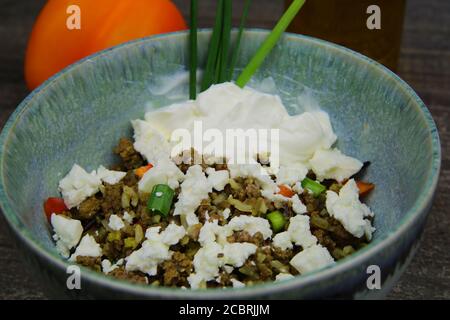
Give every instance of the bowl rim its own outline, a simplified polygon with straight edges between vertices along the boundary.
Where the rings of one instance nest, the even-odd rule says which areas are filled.
[[[359,250],[351,256],[340,261],[333,266],[324,268],[289,280],[276,282],[268,282],[249,287],[239,288],[184,290],[179,288],[155,287],[133,284],[127,281],[119,280],[83,267],[82,281],[86,281],[98,286],[103,286],[113,290],[149,298],[214,299],[235,299],[276,294],[300,288],[332,278],[345,270],[362,263],[385,249],[395,242],[426,214],[431,203],[438,183],[441,161],[441,149],[438,131],[430,112],[415,91],[403,80],[389,69],[377,62],[363,55],[345,47],[323,40],[299,34],[285,33],[282,40],[302,42],[349,57],[353,61],[374,69],[383,76],[390,78],[414,101],[413,106],[424,119],[431,136],[432,156],[430,170],[421,194],[393,230],[381,237],[374,240],[367,246]],[[0,135],[0,209],[10,227],[21,242],[41,258],[54,267],[65,273],[70,264],[54,252],[50,252],[19,220],[9,202],[7,192],[4,186],[4,164],[5,152],[9,138],[21,116],[31,105],[31,101],[37,98],[61,77],[90,60],[101,59],[112,51],[173,38],[187,39],[189,30],[185,30],[136,39],[98,52],[84,58],[58,72],[34,90],[21,102],[5,124]],[[258,28],[245,28],[245,34],[259,36],[268,34],[269,30]],[[208,29],[199,29],[199,33],[206,36],[212,31]]]

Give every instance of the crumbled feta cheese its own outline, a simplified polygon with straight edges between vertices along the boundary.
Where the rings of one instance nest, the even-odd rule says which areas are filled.
[[[204,224],[200,230],[198,238],[198,242],[203,246],[207,244],[208,243],[215,242],[216,240],[216,235],[221,227],[218,224],[217,220],[216,220],[212,222],[208,222],[208,221]]]
[[[188,280],[192,289],[200,288],[205,286],[207,281],[212,280],[217,277],[219,273],[219,269],[223,264],[223,260],[220,256],[222,253],[222,246],[214,242],[210,242],[203,247],[198,250],[194,257],[193,262],[195,273],[191,273]]]
[[[291,265],[302,274],[316,270],[332,264],[334,264],[334,260],[326,248],[319,244],[305,249],[293,257],[290,262]]]
[[[169,249],[171,245],[178,243],[181,238],[185,235],[185,231],[183,227],[178,226],[174,224],[170,224],[165,230],[159,233],[161,227],[152,227],[147,229],[145,234],[146,239],[142,244],[141,248],[133,252],[127,257],[125,258],[126,262],[125,270],[130,271],[135,271],[137,270],[146,273],[151,276],[156,275],[158,264],[171,258],[172,253]]]
[[[51,217],[51,223],[53,227],[55,233],[53,238],[56,242],[56,247],[58,251],[63,257],[68,258],[70,250],[77,245],[80,240],[83,230],[81,222],[77,220],[66,217],[62,215],[52,214]]]
[[[110,228],[115,231],[118,231],[124,227],[125,227],[125,225],[122,219],[117,215],[114,214],[109,217],[109,222],[108,224],[109,228]]]
[[[245,284],[242,282],[236,279],[231,278],[233,279],[230,280],[232,283],[233,288],[241,288],[245,287]]]
[[[181,217],[182,224],[188,228],[193,226],[199,223],[199,221],[198,216],[194,213],[196,212],[188,212],[183,216],[182,214]]]
[[[198,241],[202,246],[194,257],[194,267],[195,273],[191,274],[188,280],[192,288],[204,287],[206,282],[218,276],[219,268],[223,267],[226,272],[231,273],[234,267],[241,267],[249,257],[256,252],[257,246],[251,243],[227,243],[226,238],[232,234],[232,228],[228,225],[222,226],[218,225],[218,220],[211,222],[206,222],[200,230]]]
[[[100,179],[96,174],[95,171],[92,173],[87,173],[83,168],[76,164],[75,164],[70,171],[59,183],[59,189],[64,199],[65,204],[69,209],[77,206],[87,198],[93,195],[99,191],[99,188],[102,183]]]
[[[161,233],[161,241],[166,244],[170,246],[170,245],[174,245],[178,243],[186,234],[186,231],[184,227],[176,225],[175,223],[170,223]]]
[[[302,194],[303,192],[303,188],[300,181],[298,181],[293,185],[292,190],[298,194]]]
[[[100,257],[102,254],[102,249],[93,236],[86,234],[81,240],[74,253],[70,258],[69,260],[72,261],[76,261],[76,258],[79,256],[96,257]]]
[[[203,199],[207,199],[209,197],[209,193],[212,192],[212,188],[205,175],[202,171],[202,167],[199,165],[195,165],[188,168],[183,182],[181,185],[181,191],[178,197],[178,200],[175,205],[174,215],[184,216],[186,220],[187,225],[190,226],[198,223],[198,219],[194,212],[198,207]]]
[[[199,235],[198,242],[203,246],[208,243],[216,241],[221,244],[226,243],[226,238],[232,234],[232,230],[227,226],[229,225],[223,226],[218,225],[218,220],[214,220],[213,222],[206,222],[200,230]]]
[[[292,242],[300,246],[304,249],[316,244],[318,239],[311,233],[309,224],[310,218],[306,215],[297,215],[290,218],[289,226],[287,231],[279,233],[274,237],[272,244],[276,247],[280,248],[283,250],[292,249]]]
[[[151,193],[154,186],[158,184],[165,184],[169,185],[173,189],[178,188],[179,182],[183,180],[184,175],[180,169],[176,166],[174,162],[169,159],[160,159],[153,167],[152,169],[147,171],[141,179],[138,184],[138,188],[140,192]]]
[[[168,246],[157,240],[149,240],[144,241],[141,248],[133,252],[127,257],[125,259],[127,262],[125,267],[127,271],[140,271],[149,275],[153,276],[157,274],[157,267],[160,262],[171,259],[171,253],[169,250]]]
[[[103,273],[107,274],[118,268],[123,264],[124,260],[125,259],[120,259],[114,264],[111,263],[108,259],[104,259],[101,263]]]
[[[250,256],[256,252],[257,246],[251,243],[229,243],[225,244],[223,248],[224,262],[225,264],[234,266],[235,267],[241,267]]]
[[[291,235],[288,231],[284,231],[284,232],[279,233],[274,236],[272,244],[274,246],[283,250],[292,249],[293,247],[292,241],[291,239]]]
[[[276,175],[277,183],[279,185],[283,184],[286,185],[290,185],[294,184],[299,181],[302,181],[306,176],[308,172],[308,170],[305,166],[298,164],[297,165],[291,166],[280,166],[280,167]]]
[[[280,273],[276,275],[275,281],[283,281],[291,279],[295,278],[294,277],[292,274],[288,273]]]
[[[116,171],[106,169],[104,166],[100,166],[97,170],[96,172],[96,176],[102,181],[111,185],[117,184],[119,182],[126,176],[126,172]]]
[[[117,268],[118,267],[114,268],[112,267],[112,263],[107,259],[103,259],[101,263],[103,273],[107,274]]]
[[[123,215],[123,220],[124,220],[130,224],[132,224],[134,217],[135,216],[131,215],[128,211],[125,211]]]
[[[305,215],[296,215],[298,216],[291,217],[289,225],[287,232],[291,235],[291,240],[297,245],[301,246],[305,249],[317,243],[317,238],[312,235],[310,228],[310,220],[309,216]]]
[[[148,162],[154,165],[158,163],[162,159],[166,160],[169,159],[171,147],[167,139],[165,139],[161,133],[154,128],[151,124],[146,121],[140,120],[131,121],[134,131],[134,148],[146,158]]]
[[[244,215],[240,215],[231,219],[227,226],[234,231],[247,231],[252,237],[255,233],[259,232],[262,234],[264,239],[269,239],[272,235],[272,230],[270,224],[268,220],[263,218]]]
[[[229,174],[228,170],[221,170],[217,171],[213,170],[215,172],[209,171],[208,180],[210,184],[215,190],[220,191],[224,190],[225,186],[228,184],[229,178]]]
[[[306,207],[301,201],[297,193],[295,195],[291,197],[292,207],[293,211],[297,214],[303,214],[307,212],[307,208]]]
[[[327,191],[326,206],[327,210],[331,216],[338,220],[348,232],[360,239],[364,234],[368,240],[370,240],[375,229],[371,225],[371,221],[365,218],[372,217],[373,213],[366,205],[360,202],[359,197],[359,191],[355,181],[351,179],[343,186],[338,194],[332,191]]]
[[[312,159],[309,160],[312,169],[316,175],[318,180],[321,181],[324,179],[332,179],[336,180],[340,182],[350,177],[356,173],[362,168],[363,164],[358,160],[354,158],[347,156],[343,154],[337,149],[333,149],[329,150],[320,150],[316,151]]]
[[[234,267],[228,265],[224,265],[223,268],[223,270],[229,274],[233,272],[234,268]]]

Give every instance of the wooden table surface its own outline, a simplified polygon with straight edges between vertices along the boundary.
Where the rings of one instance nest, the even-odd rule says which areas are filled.
[[[450,130],[449,126],[450,96],[450,0],[408,0],[400,64],[398,73],[418,92],[430,109],[439,129],[442,146],[442,163],[441,176],[436,197],[424,234],[422,244],[416,256],[404,275],[388,297],[394,299],[437,299],[450,298],[450,178]],[[23,80],[23,59],[27,38],[37,14],[45,1],[41,0],[0,0],[0,37],[3,43],[0,49],[0,129],[13,110],[28,93]],[[13,242],[6,231],[2,217],[0,223],[0,299],[45,299],[45,296],[34,278],[38,276],[32,274],[22,262]],[[254,8],[250,16],[248,26],[271,28],[283,10],[283,1],[258,0],[258,8]],[[201,1],[202,5],[199,14],[202,26],[212,26],[213,17],[211,6],[212,1]],[[179,6],[186,14],[188,1],[176,0]]]

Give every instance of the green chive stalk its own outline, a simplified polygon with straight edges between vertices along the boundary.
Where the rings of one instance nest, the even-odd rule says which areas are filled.
[[[246,0],[244,6],[243,12],[241,18],[239,29],[233,54],[231,59],[229,73],[228,77],[228,81],[231,81],[234,72],[238,57],[239,53],[240,45],[243,33],[244,28],[247,20],[248,15],[251,2],[251,0]]]
[[[285,31],[292,21],[304,4],[306,0],[294,0],[290,6],[272,31],[260,47],[249,63],[239,76],[236,82],[237,85],[242,88],[245,86],[254,74],[274,47],[281,36]]]
[[[309,190],[316,196],[317,196],[326,191],[326,187],[320,183],[309,178],[305,178],[301,183],[302,187]]]
[[[228,75],[227,71],[230,43],[231,32],[232,18],[232,0],[225,0],[223,6],[224,4],[223,13],[223,23],[221,45],[221,58],[219,66],[220,66],[219,75],[219,79],[218,83],[221,83],[227,81]]]
[[[198,18],[198,0],[191,0],[190,17],[190,73],[189,92],[189,96],[192,100],[196,99],[197,87],[196,89],[197,79],[198,53],[197,42]]]
[[[213,81],[218,57],[222,30],[223,10],[224,6],[223,4],[224,0],[219,0],[217,6],[215,23],[214,26],[207,58],[206,68],[204,74],[201,87],[201,91],[208,89],[211,85]]]

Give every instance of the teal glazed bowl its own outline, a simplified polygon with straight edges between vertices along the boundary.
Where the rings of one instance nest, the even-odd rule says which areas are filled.
[[[57,184],[75,162],[89,169],[114,162],[111,150],[121,136],[132,136],[130,120],[142,117],[146,111],[187,99],[188,86],[184,72],[188,61],[188,33],[180,32],[137,40],[93,55],[65,69],[34,91],[20,104],[3,129],[0,139],[0,202],[2,211],[33,276],[40,280],[49,297],[91,298],[222,299],[260,298],[379,298],[386,295],[400,276],[414,254],[435,192],[440,166],[440,146],[438,132],[429,111],[411,88],[394,74],[379,64],[361,55],[339,46],[312,38],[291,34],[285,34],[253,79],[253,85],[279,94],[292,115],[316,103],[329,114],[338,138],[338,146],[344,152],[363,161],[372,161],[364,177],[378,186],[367,200],[376,215],[374,224],[377,229],[372,243],[333,266],[290,280],[241,288],[199,290],[195,291],[135,285],[82,268],[81,289],[68,290],[66,284],[68,263],[58,255],[51,237],[51,231],[43,213],[42,204],[45,198],[58,195]],[[269,32],[261,30],[247,30],[243,38],[238,67],[242,69]],[[210,31],[204,30],[199,33],[200,61],[205,61]],[[369,289],[367,283],[376,283],[379,279],[381,286]]]

